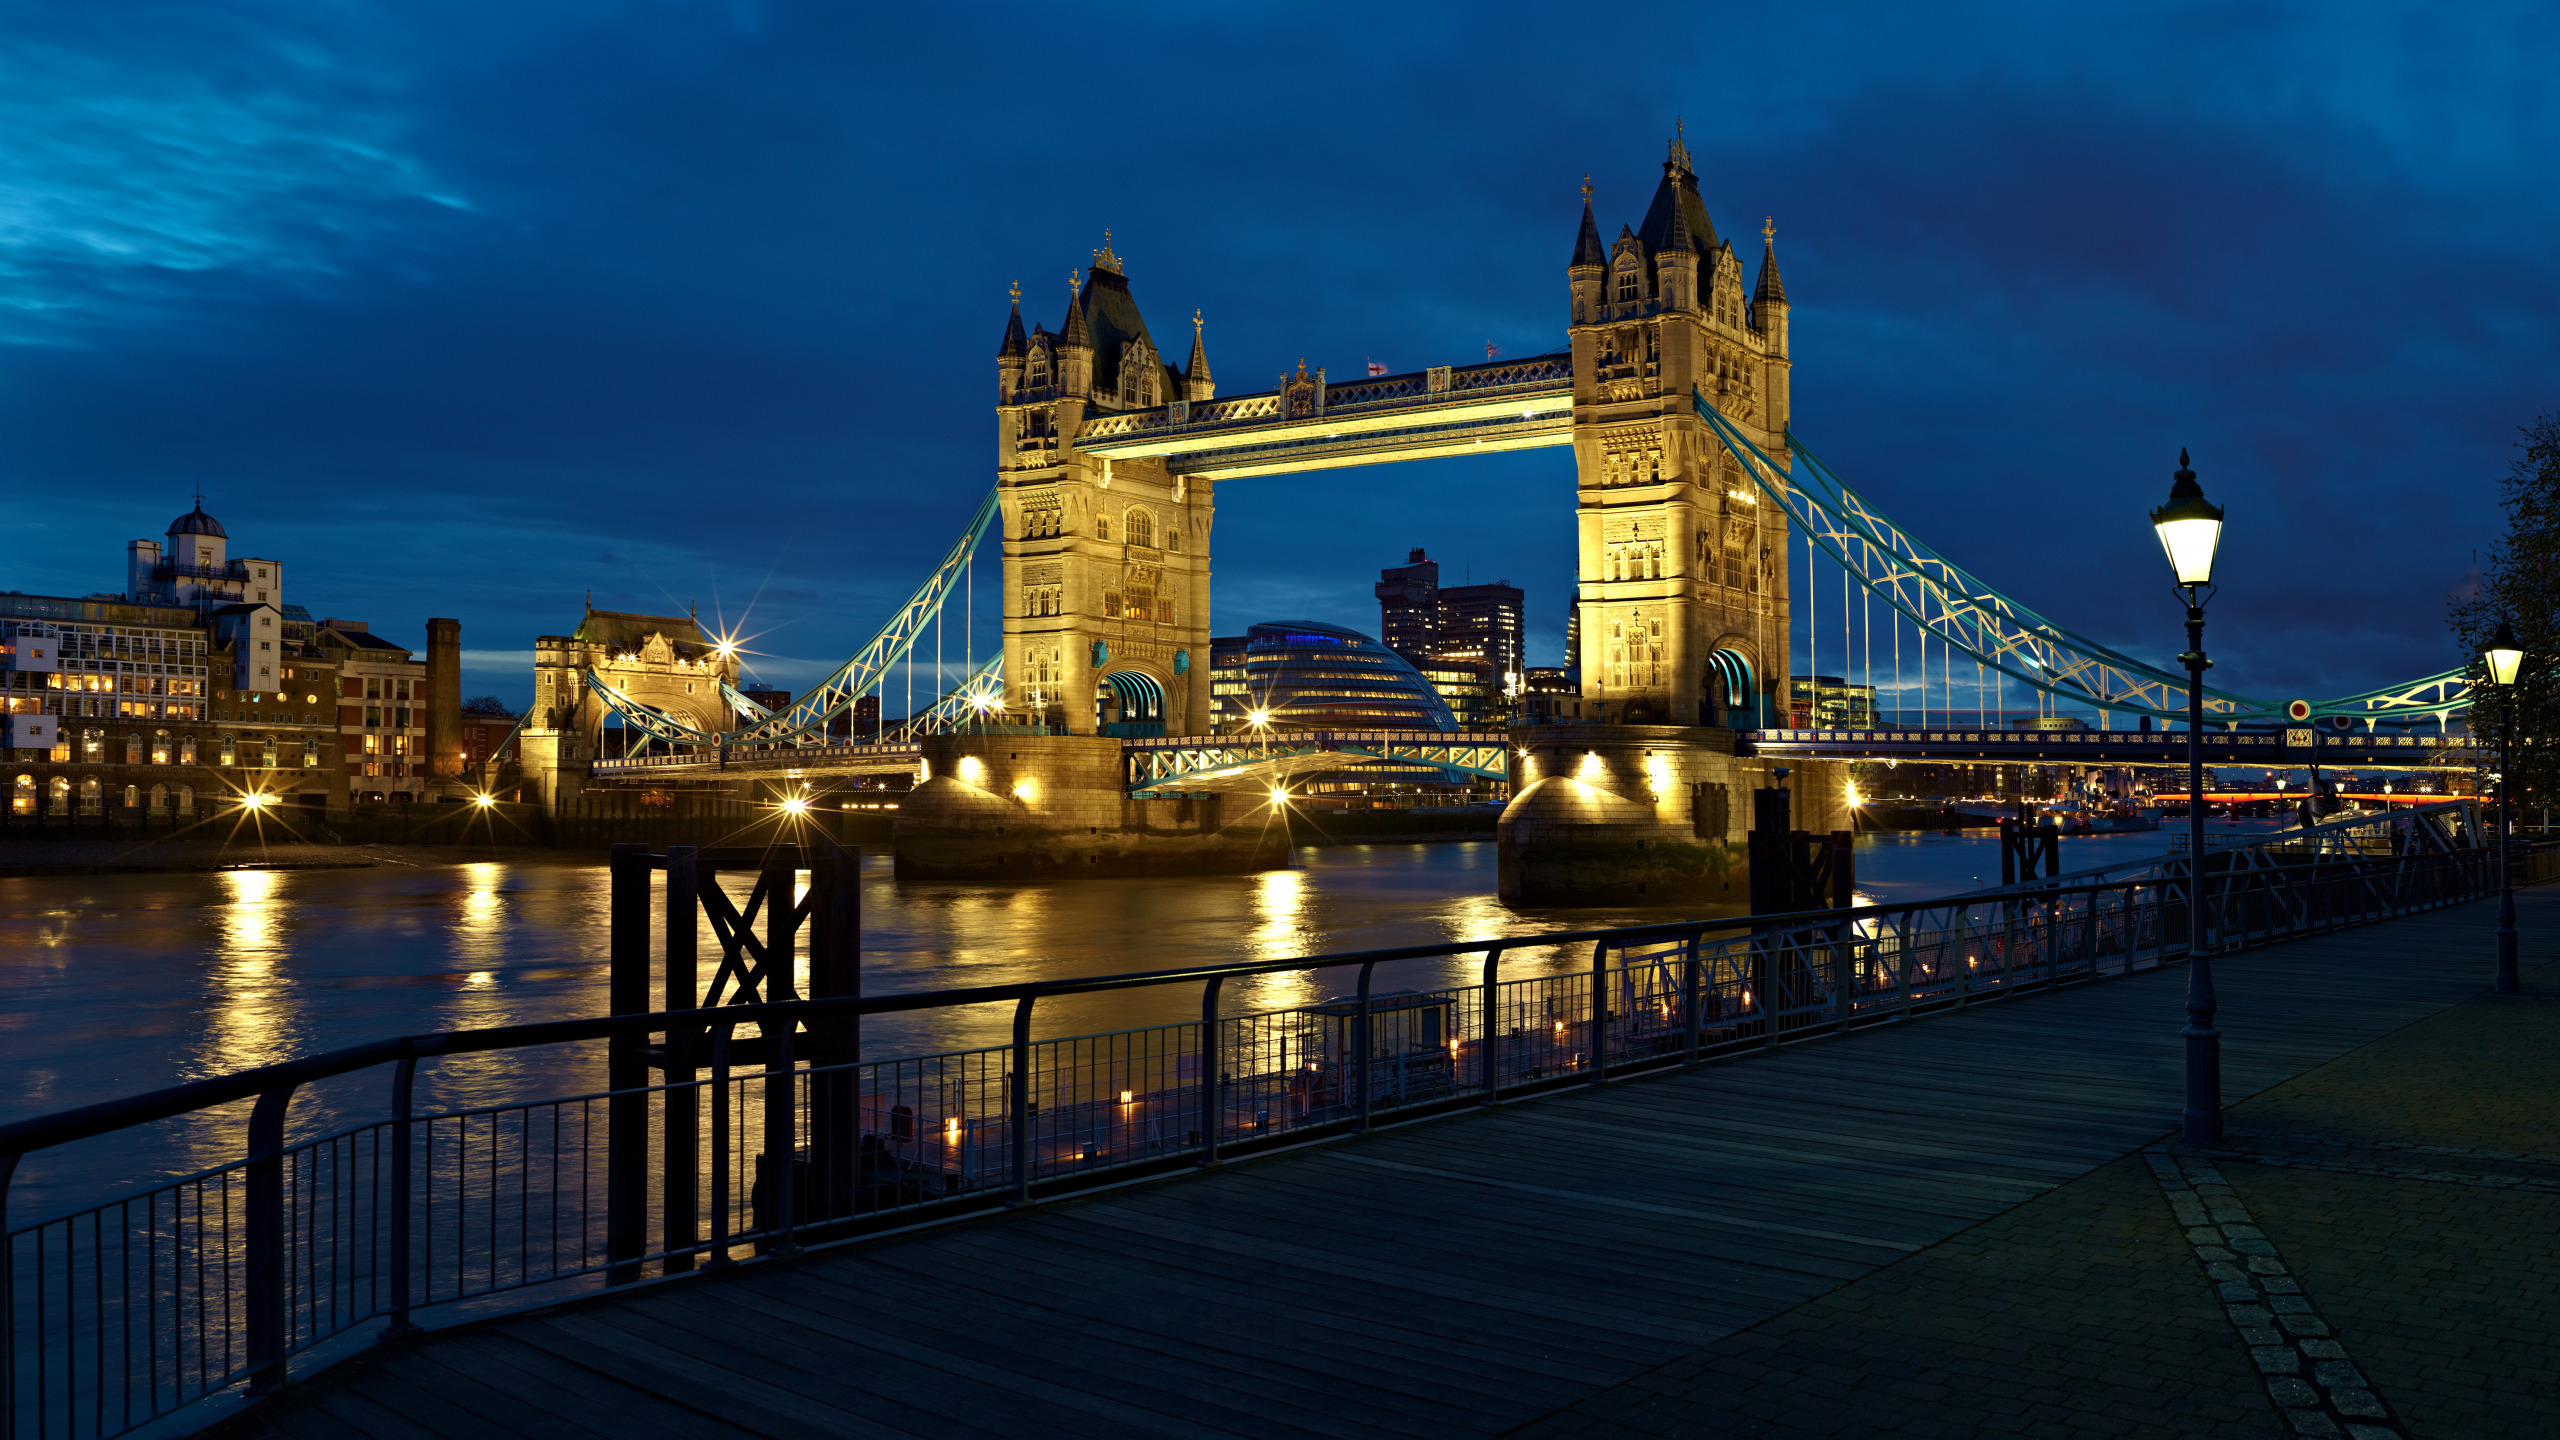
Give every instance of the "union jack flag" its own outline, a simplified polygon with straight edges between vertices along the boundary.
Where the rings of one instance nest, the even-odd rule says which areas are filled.
[[[1383,376],[1389,373],[1389,368],[1385,363],[1369,360],[1366,367],[1368,376],[1373,377]]]

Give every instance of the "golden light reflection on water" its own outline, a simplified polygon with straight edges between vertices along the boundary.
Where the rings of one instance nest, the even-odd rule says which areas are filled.
[[[213,908],[214,942],[206,1007],[207,1030],[199,1059],[198,1074],[218,1074],[289,1058],[300,1030],[294,1023],[296,979],[281,964],[286,957],[283,896],[287,876],[275,871],[243,870],[219,875],[219,901]]]

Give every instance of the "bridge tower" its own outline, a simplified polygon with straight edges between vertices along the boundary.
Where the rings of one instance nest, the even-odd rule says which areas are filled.
[[[1170,474],[1162,459],[1095,457],[1079,452],[1074,441],[1091,417],[1164,408],[1178,424],[1185,406],[1215,395],[1197,314],[1187,364],[1177,369],[1152,338],[1107,233],[1087,277],[1069,276],[1070,301],[1058,332],[1022,327],[1019,287],[998,353],[997,460],[1003,529],[1004,661],[1007,711],[1023,719],[1046,720],[1074,734],[1206,733],[1212,723],[1209,678],[1211,481]]]
[[[1714,229],[1682,138],[1674,138],[1643,224],[1603,243],[1585,183],[1585,209],[1568,268],[1578,522],[1577,654],[1585,718],[1608,723],[1693,725],[1784,723],[1789,665],[1786,518],[1762,498],[1692,407],[1693,386],[1783,467],[1789,402],[1788,309],[1768,229],[1756,286],[1746,295],[1741,261]]]

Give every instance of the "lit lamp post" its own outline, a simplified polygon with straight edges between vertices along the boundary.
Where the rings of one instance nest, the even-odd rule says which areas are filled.
[[[2524,656],[2513,635],[2510,622],[2503,616],[2498,631],[2482,654],[2490,682],[2500,697],[2498,800],[2500,903],[2497,933],[2497,967],[2495,989],[2498,994],[2518,994],[2517,939],[2508,846],[2511,827],[2510,788],[2513,691]]]
[[[2189,674],[2189,861],[2188,932],[2189,985],[2186,998],[2184,1139],[2191,1144],[2208,1145],[2220,1142],[2219,1083],[2219,1033],[2214,1024],[2217,1006],[2205,936],[2203,873],[2205,795],[2202,764],[2203,674],[2210,664],[2203,653],[2204,603],[2212,593],[2211,573],[2224,513],[2205,499],[2183,448],[2169,501],[2150,515],[2186,604],[2187,652],[2180,657]]]

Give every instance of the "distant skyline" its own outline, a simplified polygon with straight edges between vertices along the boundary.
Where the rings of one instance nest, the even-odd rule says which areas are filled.
[[[1554,7],[1402,6],[1338,16],[1191,7],[900,9],[819,4],[151,5],[87,1],[11,5],[0,36],[0,467],[14,539],[0,588],[80,595],[121,585],[125,542],[158,535],[199,486],[242,552],[287,562],[293,601],[419,646],[430,614],[463,620],[467,691],[529,702],[532,637],[574,628],[582,604],[744,621],[760,681],[796,691],[858,647],[947,547],[992,479],[993,354],[1017,280],[1027,318],[1053,327],[1107,226],[1152,329],[1183,347],[1196,308],[1222,394],[1266,389],[1301,357],[1340,378],[1561,346],[1567,259],[1587,171],[1605,233],[1639,218],[1678,118],[1718,228],[1753,265],[1771,215],[1793,312],[1795,426],[1831,467],[1942,550],[2066,626],[2163,663],[2182,639],[2146,515],[2185,445],[2230,522],[2211,642],[2217,686],[2261,696],[2340,694],[2454,665],[2443,601],[2497,534],[2496,488],[2521,425],[2560,405],[2557,18],[2537,6],[1714,6],[1560,44]],[[1375,630],[1377,571],[1422,546],[1454,577],[1505,578],[1528,592],[1530,665],[1559,662],[1574,568],[1570,455],[1555,450],[1221,484],[1214,628],[1296,618]],[[976,655],[995,638],[994,548],[978,576]]]

